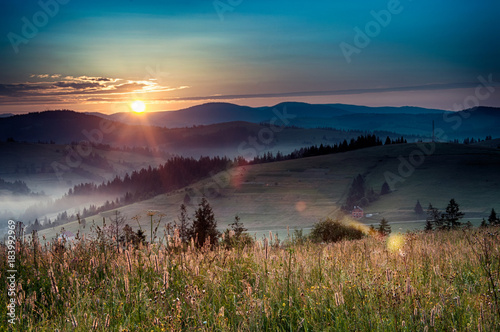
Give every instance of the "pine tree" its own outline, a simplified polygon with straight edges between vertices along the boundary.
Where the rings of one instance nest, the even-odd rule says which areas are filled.
[[[496,213],[494,209],[492,209],[489,218],[488,216],[488,220],[489,224],[493,226],[496,225],[500,224],[500,219],[498,218]]]
[[[381,235],[385,236],[391,233],[391,227],[388,222],[384,217],[380,222],[379,224],[378,231]]]
[[[186,243],[189,241],[190,237],[190,231],[189,218],[187,214],[186,207],[183,203],[180,207],[181,212],[178,218],[179,223],[175,222],[175,226],[178,230],[180,239],[182,243]]]
[[[429,232],[433,231],[433,226],[432,221],[428,218],[427,217],[424,229],[425,232]]]
[[[419,201],[418,199],[417,202],[414,208],[415,213],[419,215],[425,214],[424,213],[423,209]]]
[[[389,194],[391,190],[390,191],[390,187],[386,181],[385,181],[382,186],[381,188],[380,195],[384,195]]]
[[[124,231],[123,228],[124,223],[125,225],[126,217],[122,216],[120,212],[121,211],[115,210],[113,216],[110,218],[111,224],[109,227],[110,236],[115,239],[116,245],[118,250],[119,246],[119,242],[122,235]]]
[[[347,196],[346,203],[343,207],[344,210],[349,211],[356,205],[364,205],[360,203],[365,197],[366,189],[365,185],[365,181],[362,175],[358,174],[353,180]]]
[[[235,217],[235,221],[231,224],[229,224],[229,225],[234,232],[236,238],[238,238],[242,235],[241,234],[247,231],[247,228],[245,228],[243,223],[241,222],[240,221],[240,217],[236,215]]]
[[[217,228],[217,223],[212,209],[210,205],[204,196],[195,214],[193,222],[190,231],[190,236],[196,239],[196,243],[198,247],[202,247],[205,243],[205,242],[209,237],[210,243],[213,247],[217,242],[219,235]]]
[[[440,230],[443,229],[443,219],[442,215],[438,209],[433,207],[431,203],[430,202],[427,211],[426,225],[428,223],[436,229]]]
[[[453,199],[451,199],[447,207],[444,215],[443,216],[445,223],[445,227],[448,229],[455,229],[461,227],[461,223],[459,221],[464,215],[464,213],[460,211],[459,204]]]

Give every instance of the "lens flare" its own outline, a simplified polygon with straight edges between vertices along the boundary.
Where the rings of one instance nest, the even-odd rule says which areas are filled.
[[[387,244],[388,250],[392,252],[396,252],[400,250],[404,247],[405,241],[405,236],[401,234],[390,234],[387,240]]]

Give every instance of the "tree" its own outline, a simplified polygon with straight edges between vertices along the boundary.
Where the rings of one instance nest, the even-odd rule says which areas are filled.
[[[464,215],[464,213],[460,211],[459,204],[453,199],[451,199],[448,205],[444,214],[443,213],[443,217],[445,224],[446,229],[454,229],[458,228],[462,225],[459,221]]]
[[[380,195],[385,195],[390,193],[391,192],[389,184],[385,181],[382,185],[380,193]]]
[[[419,201],[418,199],[417,202],[414,208],[415,213],[419,215],[425,214],[424,213],[423,209]]]
[[[184,204],[185,205],[189,205],[191,202],[191,198],[189,194],[187,193],[186,193],[183,200]]]
[[[120,211],[116,210],[115,210],[113,215],[110,219],[111,225],[110,223],[109,230],[111,237],[115,239],[116,243],[117,249],[119,248],[119,242],[121,237],[123,233],[123,225],[125,224],[126,218],[125,216],[122,216]]]
[[[252,244],[253,240],[249,234],[245,233],[248,230],[244,226],[244,224],[240,221],[240,217],[236,215],[235,217],[235,221],[229,225],[232,229],[227,229],[224,233],[224,243],[227,248],[234,247],[241,247]]]
[[[360,203],[365,197],[366,188],[365,187],[365,181],[362,175],[358,174],[353,180],[347,196],[346,203],[343,208],[344,210],[349,211],[356,205],[365,205]],[[367,199],[363,200],[367,202]]]
[[[201,202],[198,206],[190,231],[190,236],[196,239],[195,243],[196,243],[198,247],[202,247],[208,239],[213,247],[217,242],[219,235],[217,228],[217,223],[212,209],[209,203],[205,197],[203,197]]]
[[[426,232],[430,232],[433,231],[433,225],[432,221],[428,218],[427,217],[426,222],[424,227],[424,231]]]
[[[34,224],[32,225],[31,230],[33,230],[38,231],[42,229],[42,226],[37,218],[36,217]]]
[[[235,221],[231,224],[228,225],[230,226],[232,231],[234,231],[235,237],[239,238],[242,234],[243,233],[247,231],[248,229],[245,228],[243,223],[241,221],[240,223],[240,218],[237,214],[235,217]]]
[[[489,224],[493,226],[496,225],[500,224],[500,220],[497,215],[494,209],[492,209],[489,218],[488,216],[488,220]]]
[[[388,222],[384,217],[380,222],[379,225],[378,229],[377,229],[380,234],[384,236],[389,235],[391,232],[391,227]]]
[[[190,237],[190,232],[189,217],[188,217],[185,204],[181,204],[180,209],[181,210],[180,214],[178,217],[179,224],[176,221],[175,226],[179,233],[179,237],[182,243],[186,243],[189,241]]]
[[[443,219],[442,215],[438,209],[433,207],[431,203],[430,202],[427,211],[427,213],[426,224],[430,224],[432,226],[436,229],[442,229],[443,227]]]

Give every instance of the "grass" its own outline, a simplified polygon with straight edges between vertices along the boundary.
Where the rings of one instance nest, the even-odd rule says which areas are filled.
[[[411,233],[385,238],[370,237],[360,240],[334,243],[276,246],[274,239],[243,248],[227,250],[221,248],[211,251],[190,246],[184,252],[172,238],[168,246],[154,245],[117,252],[115,248],[96,237],[69,243],[63,248],[54,243],[41,245],[37,242],[18,244],[16,257],[18,266],[17,321],[13,331],[57,330],[62,331],[173,331],[185,330],[216,331],[423,331],[492,331],[500,329],[500,316],[495,298],[498,292],[499,281],[500,237],[495,229],[427,233]],[[5,317],[5,306],[1,307],[0,314]],[[0,258],[5,265],[5,249]],[[7,324],[4,317],[0,324]]]

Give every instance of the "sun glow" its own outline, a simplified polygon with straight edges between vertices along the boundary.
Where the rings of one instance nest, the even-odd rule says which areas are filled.
[[[137,100],[131,104],[131,106],[132,110],[137,113],[141,113],[145,111],[146,107],[145,103],[143,101]]]

